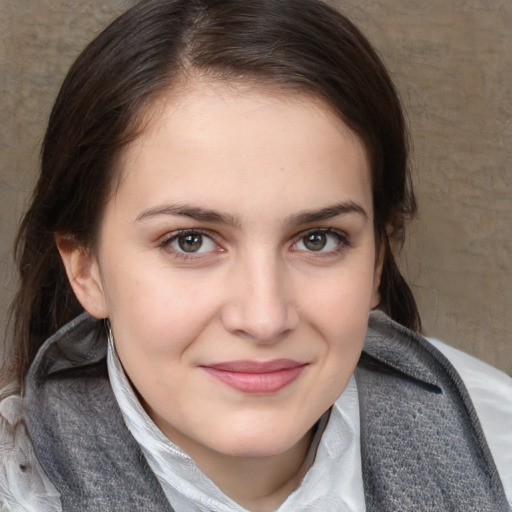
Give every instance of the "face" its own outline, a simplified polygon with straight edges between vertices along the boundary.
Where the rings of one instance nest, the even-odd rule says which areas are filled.
[[[110,318],[118,354],[126,372],[150,416],[168,437],[194,456],[217,454],[250,457],[277,455],[293,449],[344,390],[362,351],[369,311],[375,305],[379,274],[375,250],[370,169],[361,141],[326,105],[310,98],[252,88],[228,88],[220,84],[205,83],[161,100],[146,131],[123,152],[121,163],[122,180],[105,209],[97,250],[74,276],[75,291],[90,314]]]

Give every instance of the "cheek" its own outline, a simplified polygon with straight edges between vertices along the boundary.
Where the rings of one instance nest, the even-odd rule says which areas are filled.
[[[109,285],[107,290],[110,318],[119,351],[137,353],[145,358],[157,358],[161,355],[183,351],[195,338],[216,313],[221,299],[215,291],[219,287],[205,285],[205,279],[183,276],[164,267],[155,265],[129,265],[130,272],[119,272],[120,267],[128,267],[120,262],[116,270],[108,281]]]
[[[364,271],[352,270],[341,272],[324,282],[322,287],[317,287],[308,299],[308,304],[303,307],[309,311],[310,320],[316,331],[320,333],[325,345],[327,363],[334,373],[340,370],[340,375],[351,373],[358,359],[363,346],[367,329],[368,317],[372,304],[374,275],[372,270]]]
[[[329,277],[317,282],[310,282],[310,294],[305,296],[308,303],[308,309],[322,318],[326,326],[332,325],[334,329],[354,323],[366,322],[370,310],[371,310],[374,292],[374,271],[372,266],[367,265],[362,268],[344,268],[337,272],[333,272]]]

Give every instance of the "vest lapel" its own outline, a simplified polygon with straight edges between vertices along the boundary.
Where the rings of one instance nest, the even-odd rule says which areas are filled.
[[[125,425],[109,384],[105,360],[106,343],[103,336],[98,336],[98,325],[90,318],[80,317],[61,332],[58,339],[50,339],[43,356],[36,359],[29,375],[25,400],[27,426],[38,457],[44,469],[61,495],[63,512],[81,512],[85,511],[106,512],[116,511],[131,512],[173,512],[161,487],[136,443]],[[70,343],[75,345],[69,357]],[[68,364],[63,364],[63,353]]]
[[[365,348],[356,372],[360,400],[362,465],[367,512],[428,511],[468,511],[489,512],[510,511],[503,488],[470,398],[460,378],[447,359],[424,339],[393,322],[382,313],[372,313]]]

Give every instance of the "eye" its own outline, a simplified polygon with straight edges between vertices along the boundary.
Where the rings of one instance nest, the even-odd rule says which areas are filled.
[[[179,253],[191,254],[204,253],[215,251],[217,248],[217,244],[207,235],[198,231],[186,230],[187,231],[182,231],[171,236],[166,242],[166,246]]]
[[[306,233],[293,245],[292,249],[295,251],[303,251],[321,253],[334,253],[348,246],[349,243],[346,237],[340,233],[327,229],[322,230],[313,230]]]

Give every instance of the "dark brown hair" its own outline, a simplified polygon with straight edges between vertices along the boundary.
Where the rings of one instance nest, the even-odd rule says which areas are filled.
[[[365,145],[371,164],[376,238],[385,258],[380,288],[381,308],[397,321],[413,329],[419,329],[419,316],[411,291],[397,268],[391,249],[402,240],[405,220],[414,214],[416,206],[409,179],[407,134],[400,102],[388,73],[371,45],[348,19],[318,0],[147,0],[141,2],[112,23],[82,52],[68,73],[52,111],[43,145],[40,176],[28,211],[21,224],[15,250],[21,281],[11,309],[13,355],[10,359],[12,372],[21,380],[43,341],[82,310],[69,285],[54,239],[55,233],[67,234],[85,247],[93,247],[104,206],[116,180],[116,160],[122,148],[140,133],[144,114],[155,99],[192,72],[225,80],[251,80],[287,90],[304,92],[325,100],[359,136]]]

